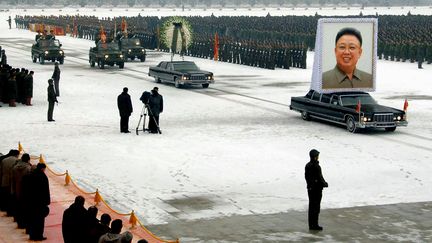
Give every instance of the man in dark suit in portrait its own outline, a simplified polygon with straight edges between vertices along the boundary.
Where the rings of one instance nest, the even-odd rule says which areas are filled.
[[[324,72],[322,76],[322,88],[325,89],[354,88],[373,88],[373,78],[372,74],[363,71],[356,68],[357,63],[362,54],[362,38],[361,34],[357,29],[351,28],[343,28],[337,33],[335,41],[335,48],[336,66],[331,70]]]

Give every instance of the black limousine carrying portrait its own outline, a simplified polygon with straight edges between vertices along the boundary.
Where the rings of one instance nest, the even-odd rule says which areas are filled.
[[[303,119],[306,120],[313,118],[338,124],[345,125],[348,131],[353,133],[364,128],[383,128],[388,131],[395,131],[397,126],[407,126],[406,113],[402,110],[380,105],[366,92],[340,92],[324,94],[311,89],[305,96],[299,97],[291,97],[290,109],[300,112]]]

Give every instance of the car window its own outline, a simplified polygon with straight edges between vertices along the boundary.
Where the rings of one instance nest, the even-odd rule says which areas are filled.
[[[321,98],[321,102],[325,103],[329,103],[330,101],[330,95],[327,94],[323,94]]]
[[[331,99],[330,103],[334,105],[339,105],[339,97],[335,95],[334,94],[331,98]]]
[[[356,104],[360,101],[361,104],[376,104],[377,102],[369,95],[343,95],[345,96],[341,96],[342,104],[344,106],[351,106],[358,105]]]
[[[314,91],[315,90],[310,90],[306,95],[305,97],[310,99],[311,98]]]
[[[312,100],[314,100],[319,101],[320,99],[320,93],[319,93],[315,91],[312,96]]]
[[[166,68],[168,63],[166,62],[162,62],[160,65],[160,67],[165,69]]]
[[[179,62],[181,63],[176,63],[173,65],[174,69],[174,70],[182,72],[185,71],[198,71],[199,69],[196,65],[195,63],[191,62]]]

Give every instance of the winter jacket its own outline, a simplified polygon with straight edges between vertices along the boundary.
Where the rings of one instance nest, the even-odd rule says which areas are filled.
[[[153,90],[152,91],[152,95],[150,96],[148,105],[149,105],[152,115],[156,116],[160,116],[158,115],[163,112],[163,97],[157,92]]]
[[[18,161],[15,165],[12,170],[11,191],[11,193],[15,195],[18,199],[21,199],[22,193],[22,178],[26,175],[32,172],[32,167],[30,163],[21,161],[22,160],[18,160]]]
[[[14,156],[10,156],[4,159],[3,160],[1,165],[2,173],[1,171],[2,175],[1,187],[3,187],[6,191],[6,192],[10,193],[11,185],[12,173],[12,169],[15,165],[17,162],[18,158]]]
[[[133,109],[130,96],[128,93],[124,92],[123,92],[118,96],[117,101],[117,103],[120,115],[121,116],[130,116],[133,111]]]
[[[47,87],[48,97],[48,102],[57,102],[56,94],[55,91],[54,86],[53,84],[49,84],[48,89]]]
[[[324,179],[322,175],[321,168],[319,165],[319,161],[310,161],[310,162],[306,164],[305,171],[305,177],[307,184],[307,189],[312,190],[322,190],[323,188],[328,186],[327,182]]]

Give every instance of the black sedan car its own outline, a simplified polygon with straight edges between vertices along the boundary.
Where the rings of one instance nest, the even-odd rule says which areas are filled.
[[[306,120],[313,118],[347,126],[348,131],[353,133],[364,128],[383,128],[388,131],[395,131],[397,126],[407,126],[406,115],[404,111],[389,107],[380,105],[366,92],[340,92],[325,94],[310,90],[304,97],[291,97],[290,109],[300,112],[303,119]]]
[[[189,85],[200,85],[204,88],[208,88],[210,84],[215,82],[213,76],[212,72],[205,71],[200,69],[194,62],[188,61],[177,61],[165,62],[160,62],[156,67],[150,67],[148,75],[154,78],[157,83],[164,82],[174,83],[175,87],[180,88]]]

